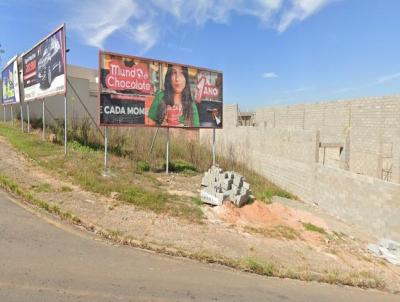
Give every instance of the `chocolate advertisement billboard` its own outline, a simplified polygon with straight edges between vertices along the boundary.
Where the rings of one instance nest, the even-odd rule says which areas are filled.
[[[16,56],[8,62],[6,66],[2,71],[1,76],[2,74],[2,104],[4,105],[20,103],[19,79],[17,56]]]
[[[222,128],[223,85],[223,76],[221,72],[174,63],[106,52],[99,52],[99,117],[101,126],[138,126],[204,128]]]
[[[65,29],[64,25],[62,25],[49,35],[37,44],[30,50],[23,55],[22,60],[24,95],[24,101],[39,99],[59,94],[64,94],[66,90],[66,60]]]

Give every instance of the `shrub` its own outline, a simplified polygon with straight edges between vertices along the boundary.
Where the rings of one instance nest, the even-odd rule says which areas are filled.
[[[139,160],[136,165],[136,171],[139,172],[146,172],[150,170],[150,166],[148,162],[140,160]]]
[[[178,173],[183,172],[197,172],[197,169],[190,163],[183,160],[178,160],[174,161],[170,161],[169,164],[169,171]],[[163,168],[164,169],[166,168],[166,164],[164,161]]]

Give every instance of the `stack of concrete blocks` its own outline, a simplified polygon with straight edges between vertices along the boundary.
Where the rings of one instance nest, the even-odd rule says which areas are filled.
[[[249,199],[251,192],[249,183],[245,181],[243,176],[234,172],[229,171],[225,172],[220,168],[216,166],[212,166],[205,174],[202,180],[201,198],[202,202],[213,205],[222,205],[223,201],[228,199],[239,207],[246,203]]]

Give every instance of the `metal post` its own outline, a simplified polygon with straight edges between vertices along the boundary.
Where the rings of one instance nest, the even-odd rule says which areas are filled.
[[[153,149],[156,138],[160,128],[159,127],[155,130],[157,131],[155,132],[151,143],[150,150],[150,154],[151,154]]]
[[[102,134],[101,128],[100,128],[95,120],[83,101],[82,100],[78,93],[72,84],[67,77],[67,82],[77,98],[84,109],[87,113],[89,117],[92,121],[95,126],[98,130],[100,134],[104,137],[103,132]]]
[[[10,106],[11,110],[11,120],[12,126],[14,126],[14,122],[13,109],[13,105]]]
[[[67,98],[65,93],[64,98],[64,153],[66,156],[67,152]]]
[[[7,106],[3,105],[3,121],[6,122],[6,107]]]
[[[21,124],[21,131],[24,132],[24,127],[23,112],[23,108],[21,104],[20,105],[20,110]]]
[[[29,103],[27,103],[27,124],[28,122],[27,128],[28,128],[27,130],[29,134],[30,132],[30,116]]]
[[[45,102],[43,98],[42,105],[42,123],[43,127],[42,132],[42,139],[45,140],[46,135],[45,131],[46,133],[45,127],[46,129],[45,118]]]
[[[104,171],[103,175],[106,175],[107,173],[107,161],[108,145],[107,128],[108,127],[104,127]]]
[[[166,150],[166,174],[170,173],[169,172],[169,137],[170,139],[169,134],[169,128],[167,128],[167,135]]]
[[[215,141],[216,131],[214,127],[213,130],[213,136],[212,151],[213,158],[212,165],[215,166],[216,157],[215,150]]]

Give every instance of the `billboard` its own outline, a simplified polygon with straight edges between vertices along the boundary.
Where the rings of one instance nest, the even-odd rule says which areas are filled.
[[[6,66],[2,71],[2,103],[3,105],[19,103],[20,102],[19,79],[18,67],[17,56],[15,56]]]
[[[223,76],[221,72],[173,63],[106,52],[99,52],[99,96],[100,126],[145,126],[168,127],[211,128],[222,128],[223,83]]]
[[[22,59],[24,94],[24,100],[28,101],[65,93],[66,89],[66,68],[65,27],[63,25],[56,30],[23,55]]]

